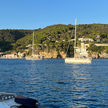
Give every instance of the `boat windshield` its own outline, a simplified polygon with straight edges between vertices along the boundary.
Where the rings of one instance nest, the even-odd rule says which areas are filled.
[[[15,98],[15,94],[10,94],[4,93],[0,93],[0,101],[2,101]]]

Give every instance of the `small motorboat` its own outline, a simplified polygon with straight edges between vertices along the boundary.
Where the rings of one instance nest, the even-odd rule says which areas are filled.
[[[15,95],[17,94],[9,93],[0,93],[0,108],[38,108],[38,101],[34,99],[26,97],[20,96]]]

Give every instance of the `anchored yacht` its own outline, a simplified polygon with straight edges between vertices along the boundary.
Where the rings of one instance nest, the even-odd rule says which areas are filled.
[[[76,43],[76,28],[77,20],[75,18],[75,32],[74,45],[74,57],[73,58],[69,57],[65,58],[65,63],[69,63],[78,64],[90,64],[92,62],[92,58],[83,56],[77,56],[77,52],[76,52],[78,49]],[[83,53],[84,51],[85,50],[82,51]],[[87,51],[85,51],[85,52],[86,52]]]

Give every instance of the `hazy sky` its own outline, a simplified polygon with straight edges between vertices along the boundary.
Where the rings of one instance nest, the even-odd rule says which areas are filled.
[[[0,29],[33,29],[47,27],[45,26],[56,24],[74,24],[75,17],[77,17],[78,24],[82,24],[97,23],[103,23],[108,24],[108,0],[0,0]]]

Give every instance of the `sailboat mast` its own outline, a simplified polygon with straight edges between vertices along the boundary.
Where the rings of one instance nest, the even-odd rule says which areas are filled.
[[[32,57],[34,54],[34,33],[33,31],[32,43]]]
[[[75,18],[75,32],[74,45],[74,56],[75,58],[76,48],[76,28],[77,22],[77,18]]]

